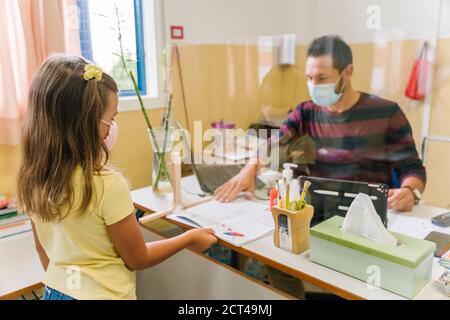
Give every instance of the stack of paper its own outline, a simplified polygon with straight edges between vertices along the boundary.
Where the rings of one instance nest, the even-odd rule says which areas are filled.
[[[6,219],[0,220],[0,239],[10,237],[19,234],[31,231],[31,221],[27,215],[19,215]]]
[[[214,200],[188,209],[185,213],[179,214],[175,214],[175,216],[195,226],[212,228],[215,232],[217,237],[230,243],[236,246],[241,246],[272,233],[274,229],[274,221],[268,206],[251,201],[240,199],[230,203],[222,203]]]
[[[1,221],[8,218],[13,217],[18,215],[18,210],[15,208],[3,208],[5,209],[0,209],[0,221]]]

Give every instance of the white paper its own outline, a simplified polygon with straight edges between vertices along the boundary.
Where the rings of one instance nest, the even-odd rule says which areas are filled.
[[[218,237],[237,246],[240,246],[258,239],[271,233],[274,229],[274,222],[268,206],[248,200],[239,199],[229,203],[223,203],[213,200],[197,206],[187,209],[185,213],[175,215],[184,219],[188,219],[203,227],[208,227],[213,229]],[[239,236],[233,236],[233,234],[239,234]]]
[[[422,218],[408,216],[409,213],[398,213],[394,214],[391,214],[389,230],[400,233],[405,234],[411,237],[423,239],[432,231],[436,231],[441,233],[450,234],[450,228],[441,228],[437,226],[433,225],[430,219],[426,219]]]
[[[343,232],[354,234],[380,243],[395,246],[397,245],[397,240],[384,226],[380,217],[377,213],[372,201],[368,195],[360,192],[353,201],[344,220],[342,228]]]

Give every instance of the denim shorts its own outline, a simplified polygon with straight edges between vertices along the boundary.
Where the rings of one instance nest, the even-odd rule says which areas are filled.
[[[46,286],[44,289],[44,294],[42,300],[75,300],[75,299],[56,290],[48,287]]]

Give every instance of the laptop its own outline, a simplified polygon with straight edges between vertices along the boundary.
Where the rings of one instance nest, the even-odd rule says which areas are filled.
[[[188,143],[184,131],[177,121],[176,128],[180,130],[184,148],[187,152],[195,177],[196,176],[202,191],[208,193],[213,194],[216,189],[228,181],[240,172],[243,167],[242,165],[232,164],[195,164],[193,160],[193,153]],[[256,178],[255,187],[257,189],[262,189],[266,184],[258,178]]]

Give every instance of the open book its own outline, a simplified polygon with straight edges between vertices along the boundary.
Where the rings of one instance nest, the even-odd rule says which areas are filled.
[[[232,244],[237,247],[242,246],[272,233],[274,229],[274,221],[268,206],[266,205],[243,199],[238,199],[230,203],[223,203],[213,200],[188,209],[184,212],[171,215],[179,220],[194,226],[204,228],[212,228],[215,232],[217,237]]]

